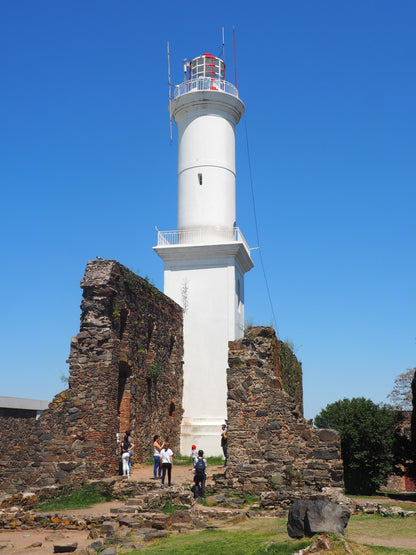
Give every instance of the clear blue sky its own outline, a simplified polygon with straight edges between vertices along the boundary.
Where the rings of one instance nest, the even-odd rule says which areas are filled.
[[[176,137],[170,145],[169,134],[166,41],[170,41],[172,82],[182,81],[182,60],[207,52],[221,54],[221,27],[225,29],[227,80],[234,81],[232,26],[236,29],[237,84],[247,112],[237,129],[237,223],[253,248],[257,242],[246,141],[247,132],[261,250],[280,337],[292,341],[303,364],[305,417],[313,417],[330,402],[360,396],[384,403],[397,375],[416,364],[415,286],[416,62],[416,5],[414,1],[291,1],[223,2],[53,1],[1,1],[0,27],[1,69],[0,106],[1,252],[0,395],[50,399],[64,388],[59,376],[67,372],[70,338],[79,332],[81,290],[79,286],[87,261],[98,256],[117,260],[163,288],[163,263],[152,250],[156,242],[155,229],[176,229]],[[268,299],[258,250],[252,252],[255,267],[246,277],[246,320],[269,326],[273,317]]]

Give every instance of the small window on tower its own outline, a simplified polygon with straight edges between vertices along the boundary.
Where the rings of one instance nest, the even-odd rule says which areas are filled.
[[[198,179],[199,185],[202,185],[202,173],[198,173]]]

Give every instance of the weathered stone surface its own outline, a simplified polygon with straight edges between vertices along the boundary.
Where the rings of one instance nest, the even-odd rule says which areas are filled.
[[[103,546],[103,542],[100,540],[98,540],[93,542],[88,546],[92,549],[96,551],[100,551],[101,553]]]
[[[109,535],[113,535],[115,532],[117,528],[117,526],[115,522],[113,521],[104,521],[101,528],[103,534]]]
[[[318,430],[302,417],[302,405],[301,401],[302,385],[301,368],[294,355],[288,351],[288,346],[277,339],[272,328],[247,328],[243,339],[229,343],[229,367],[227,373],[228,397],[228,449],[229,459],[225,483],[229,487],[262,496],[262,506],[288,508],[295,498],[315,496],[326,488],[343,490],[343,469],[340,454],[340,435],[334,430]],[[242,391],[244,391],[244,402],[242,402]]]
[[[179,452],[179,437],[182,414],[183,358],[182,309],[152,285],[114,260],[89,261],[81,283],[83,294],[80,334],[71,339],[69,388],[57,395],[38,420],[32,418],[0,418],[0,437],[3,448],[0,481],[0,492],[10,493],[57,484],[74,485],[88,479],[98,479],[117,474],[120,462],[116,452],[116,433],[131,430],[135,445],[133,461],[144,462],[151,454],[152,436],[163,431],[164,437],[168,437],[174,451]]]
[[[78,544],[76,543],[73,543],[69,544],[55,544],[54,547],[54,553],[67,553],[76,551]]]
[[[100,555],[117,555],[117,551],[115,547],[111,546],[104,549],[104,550],[100,552]]]
[[[299,538],[305,536],[312,536],[318,533],[330,533],[343,534],[350,518],[350,511],[344,506],[330,502],[321,500],[309,500],[297,499],[290,508],[288,518],[287,528],[289,536],[295,538]]]
[[[154,539],[158,539],[165,538],[168,536],[168,532],[164,530],[157,530],[155,529],[150,531],[145,534],[144,539],[146,541],[153,541]]]

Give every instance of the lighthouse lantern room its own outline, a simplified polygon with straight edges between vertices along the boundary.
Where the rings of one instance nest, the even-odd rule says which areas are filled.
[[[242,337],[244,329],[244,274],[253,267],[248,245],[236,224],[236,209],[235,128],[244,112],[244,106],[234,85],[225,81],[225,66],[224,61],[207,53],[186,64],[185,81],[175,86],[169,105],[169,113],[178,126],[178,181],[177,231],[158,231],[158,244],[154,249],[164,262],[164,292],[182,306],[184,314],[184,388],[183,405],[184,411],[181,430],[181,454],[190,453],[191,444],[195,444],[208,455],[221,455],[220,438],[221,425],[227,417],[227,391],[226,372],[228,365],[228,342]]]

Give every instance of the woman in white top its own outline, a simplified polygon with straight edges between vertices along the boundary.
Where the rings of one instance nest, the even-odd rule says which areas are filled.
[[[171,475],[173,460],[173,452],[169,447],[169,443],[165,441],[165,445],[160,453],[162,468],[162,483],[161,487],[164,488],[164,482],[167,471],[168,474],[168,487],[172,487],[171,480]]]
[[[160,453],[165,444],[164,443],[160,444],[160,435],[155,435],[153,439],[153,447],[154,469],[154,474],[153,479],[156,479],[161,477]]]

